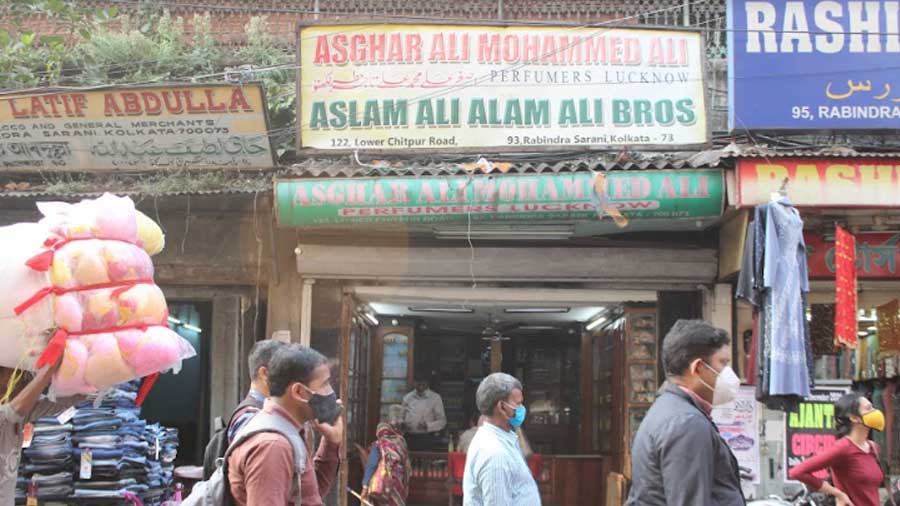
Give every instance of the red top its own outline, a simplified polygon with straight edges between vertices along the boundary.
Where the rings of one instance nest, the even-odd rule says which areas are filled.
[[[876,457],[877,448],[874,442],[869,441],[870,451],[864,452],[848,438],[844,437],[835,442],[833,446],[822,454],[809,458],[791,469],[789,475],[790,479],[799,480],[816,492],[823,486],[823,481],[812,474],[823,469],[830,469],[834,486],[847,494],[854,506],[880,506],[879,489],[884,480],[883,472]]]

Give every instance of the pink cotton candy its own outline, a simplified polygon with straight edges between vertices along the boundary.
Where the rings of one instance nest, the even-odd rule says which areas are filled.
[[[148,254],[138,247],[127,243],[112,241],[105,241],[103,256],[107,266],[108,275],[111,281],[116,281],[142,279],[153,279],[153,264]]]
[[[91,337],[89,347],[89,356],[86,363],[85,378],[90,385],[98,390],[133,379],[137,376],[125,362],[120,352],[116,338],[113,334],[98,334]]]
[[[83,320],[83,314],[82,307],[76,295],[70,293],[57,297],[54,302],[54,317],[58,326],[63,329],[72,332],[77,332],[82,330]]]
[[[83,330],[95,330],[111,328],[117,326],[119,319],[119,307],[111,297],[112,290],[108,289],[87,292],[82,294],[81,299],[85,307],[83,322]]]
[[[167,317],[167,308],[164,296],[161,290],[157,285],[143,284],[138,284],[120,294],[118,298],[120,319],[118,325],[141,324],[165,325]]]
[[[128,198],[105,194],[91,202],[94,215],[94,233],[99,237],[111,239],[117,239],[133,243],[137,242],[137,220],[133,202]]]
[[[190,345],[174,332],[165,327],[150,327],[138,341],[134,343],[131,353],[126,354],[128,363],[137,376],[144,376],[170,368],[176,363],[195,354]],[[130,341],[126,346],[132,345]],[[128,336],[129,341],[133,336]]]
[[[78,257],[77,262],[74,268],[74,279],[77,285],[91,285],[104,283],[108,283],[110,280],[107,274],[107,269],[104,261],[99,255],[85,254]]]
[[[59,368],[55,374],[53,380],[53,390],[59,396],[67,396],[92,392],[93,388],[85,382],[85,373],[88,357],[88,351],[86,346],[80,341],[71,337],[66,343],[66,347]]]
[[[117,340],[121,354],[127,363],[130,363],[132,359],[132,355],[137,352],[139,348],[139,344],[144,337],[145,332],[141,330],[125,330],[123,331],[119,331],[114,334]]]

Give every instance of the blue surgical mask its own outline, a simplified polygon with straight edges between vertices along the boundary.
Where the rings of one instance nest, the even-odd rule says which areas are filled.
[[[515,408],[513,416],[509,418],[509,422],[511,427],[515,430],[522,426],[525,420],[527,413],[527,409],[523,404]]]

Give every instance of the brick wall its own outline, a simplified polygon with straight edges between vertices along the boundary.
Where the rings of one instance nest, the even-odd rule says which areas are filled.
[[[213,18],[213,27],[216,38],[222,45],[238,45],[244,42],[244,26],[252,16],[267,15],[273,36],[286,48],[295,45],[295,26],[302,21],[361,18],[370,20],[379,16],[396,17],[411,20],[452,20],[564,22],[589,24],[614,21],[624,23],[675,26],[689,25],[712,30],[708,35],[708,44],[712,56],[724,56],[725,0],[717,0],[700,2],[684,0],[444,0],[164,0],[152,3],[159,9],[168,9],[173,16],[181,16],[188,20],[196,13],[210,12]],[[80,3],[96,7],[116,6],[120,12],[135,12],[136,5],[129,1],[88,0]],[[38,34],[53,32],[46,20],[34,19],[29,23]],[[190,22],[185,28],[190,32]]]

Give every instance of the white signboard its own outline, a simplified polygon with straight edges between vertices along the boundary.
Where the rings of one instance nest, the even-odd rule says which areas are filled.
[[[496,148],[526,149],[559,146],[665,146],[706,143],[707,129],[702,37],[696,32],[671,30],[550,26],[409,25],[349,25],[301,27],[299,35],[300,146],[324,150],[361,150]]]
[[[760,483],[760,466],[759,419],[760,407],[755,398],[755,387],[740,387],[738,397],[731,403],[713,408],[712,417],[722,436],[734,453],[740,466],[750,469],[754,477],[752,483],[755,485]]]

